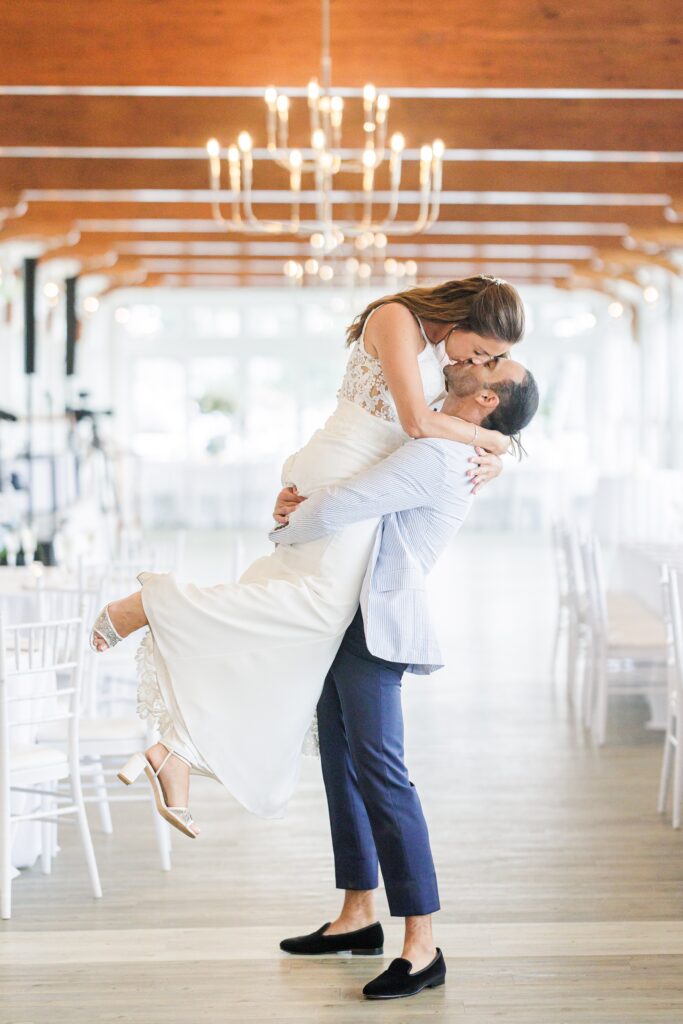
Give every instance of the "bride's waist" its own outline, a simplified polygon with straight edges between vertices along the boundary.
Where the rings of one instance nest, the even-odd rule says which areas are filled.
[[[385,446],[392,450],[407,439],[407,435],[399,423],[374,416],[360,406],[344,398],[340,398],[334,411],[328,418],[319,434],[327,434],[337,437],[351,438],[370,444],[376,444],[381,447]]]

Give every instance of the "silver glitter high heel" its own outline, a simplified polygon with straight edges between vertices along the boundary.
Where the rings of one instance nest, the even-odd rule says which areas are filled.
[[[95,634],[104,639],[108,650],[126,638],[120,636],[114,627],[108,612],[108,606],[105,606],[98,615],[90,632],[89,643],[92,650],[99,651],[94,642]]]

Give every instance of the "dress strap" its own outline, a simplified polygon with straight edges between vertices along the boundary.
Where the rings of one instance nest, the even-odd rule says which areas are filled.
[[[367,351],[364,341],[366,328],[369,321],[372,316],[376,311],[380,307],[378,306],[371,310],[366,319],[360,336],[358,340],[360,345],[366,353],[367,355],[371,355]]]
[[[421,318],[417,314],[413,314],[418,324],[420,332],[424,341],[426,346],[429,346],[433,344],[427,336],[422,323]]]

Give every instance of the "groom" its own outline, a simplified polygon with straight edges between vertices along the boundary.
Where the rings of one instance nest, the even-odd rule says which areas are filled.
[[[441,667],[441,654],[428,614],[424,577],[465,518],[472,501],[468,467],[473,448],[453,441],[423,438],[411,440],[374,467],[341,484],[316,491],[291,513],[288,524],[272,531],[271,538],[278,544],[305,543],[364,519],[383,516],[362,588],[360,605],[327,676],[317,709],[322,769],[329,809],[337,887],[346,891],[340,916],[311,934],[283,940],[280,948],[290,953],[314,955],[347,951],[365,955],[382,954],[384,937],[373,906],[380,864],[391,915],[406,918],[403,954],[362,990],[367,999],[384,999],[408,996],[445,983],[446,968],[443,953],[433,945],[431,914],[440,909],[437,884],[427,828],[419,799],[405,766],[400,688],[404,671],[427,675]],[[518,362],[502,359],[479,366],[456,364],[445,368],[447,396],[440,411],[513,436],[526,426],[538,408],[538,391],[532,375]]]

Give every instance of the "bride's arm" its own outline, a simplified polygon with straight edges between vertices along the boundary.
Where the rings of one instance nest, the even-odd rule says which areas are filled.
[[[509,439],[498,432],[479,427],[475,438],[475,428],[471,423],[430,409],[425,400],[417,359],[417,351],[411,313],[400,304],[388,304],[374,315],[366,330],[366,347],[380,359],[386,382],[394,399],[401,425],[411,438],[433,437],[459,441],[470,445],[475,440],[478,445],[497,454],[503,454],[509,448]]]

